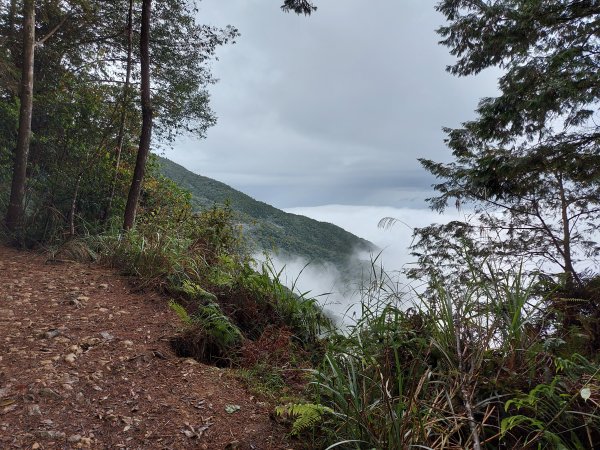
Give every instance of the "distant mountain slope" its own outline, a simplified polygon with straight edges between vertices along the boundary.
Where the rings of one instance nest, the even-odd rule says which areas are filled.
[[[300,256],[315,262],[330,262],[339,266],[347,263],[349,258],[357,251],[372,251],[377,248],[370,242],[360,238],[333,224],[318,221],[303,216],[287,213],[263,202],[258,201],[243,193],[223,183],[207,177],[196,174],[165,158],[159,158],[162,173],[167,177],[192,193],[194,205],[199,208],[211,207],[215,204],[222,204],[228,199],[233,210],[237,212],[245,230],[261,248],[269,250],[276,249],[284,253]]]

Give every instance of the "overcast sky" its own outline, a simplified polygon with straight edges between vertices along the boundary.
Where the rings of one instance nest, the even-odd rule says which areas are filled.
[[[165,155],[193,171],[222,181],[260,200],[281,208],[335,204],[404,207],[421,207],[433,180],[419,165],[417,157],[446,160],[451,157],[443,142],[442,126],[455,126],[471,118],[480,97],[494,95],[496,82],[494,73],[459,79],[446,73],[444,68],[453,61],[446,48],[436,44],[440,37],[433,31],[443,23],[443,17],[434,10],[434,0],[316,0],[319,10],[311,18],[282,13],[279,8],[281,0],[203,0],[200,4],[199,21],[214,25],[235,25],[242,33],[237,43],[219,50],[219,61],[212,63],[213,71],[220,81],[210,88],[213,108],[219,123],[209,131],[206,140],[182,139]]]

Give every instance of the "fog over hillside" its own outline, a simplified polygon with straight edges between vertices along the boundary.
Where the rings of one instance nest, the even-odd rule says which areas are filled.
[[[413,262],[409,248],[411,244],[413,228],[423,227],[435,223],[444,223],[454,220],[468,218],[468,213],[449,210],[443,215],[427,209],[398,208],[388,207],[341,205],[325,205],[314,207],[285,208],[286,212],[304,215],[320,221],[333,223],[373,243],[382,249],[381,254],[360,253],[355,256],[365,262],[376,258],[376,266],[381,266],[397,283],[399,289],[409,292],[417,285],[406,286],[406,279],[401,275],[402,269]],[[316,296],[324,306],[338,316],[342,315],[355,303],[360,299],[359,291],[361,280],[357,280],[351,286],[341,281],[339,271],[332,265],[312,265],[303,258],[283,258],[275,256],[273,261],[277,269],[285,268],[283,273],[290,287],[293,283],[298,292],[310,292],[310,296]],[[398,220],[395,226],[388,229],[379,229],[378,224],[383,217],[392,217]]]

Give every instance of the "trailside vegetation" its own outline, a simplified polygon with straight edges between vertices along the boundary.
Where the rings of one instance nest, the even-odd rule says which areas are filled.
[[[456,290],[454,278],[440,280],[431,286],[436,296],[423,295],[410,301],[384,271],[376,269],[363,292],[361,317],[347,332],[330,335],[323,360],[313,371],[309,400],[282,404],[276,413],[292,422],[291,433],[312,441],[312,448],[379,449],[397,448],[462,449],[594,449],[600,437],[600,373],[597,321],[600,289],[595,291],[593,311],[576,314],[576,324],[563,326],[563,312],[539,295],[541,279],[524,275],[520,267],[505,271],[490,257],[483,266],[471,262],[466,268],[471,277]],[[562,299],[575,304],[579,299]]]

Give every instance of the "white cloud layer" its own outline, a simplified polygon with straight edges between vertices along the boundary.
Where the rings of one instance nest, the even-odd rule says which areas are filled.
[[[358,236],[367,239],[383,250],[377,262],[399,283],[399,290],[411,291],[409,287],[403,285],[407,282],[399,275],[402,269],[413,261],[408,248],[412,240],[412,229],[429,225],[433,223],[445,223],[451,220],[464,219],[464,214],[454,211],[442,215],[426,209],[395,208],[389,207],[374,207],[339,205],[324,205],[326,206],[287,208],[287,212],[304,215],[317,220],[336,224]],[[318,296],[319,300],[325,303],[328,310],[339,317],[348,311],[352,312],[358,309],[352,305],[359,301],[358,284],[349,287],[341,283],[338,270],[332,266],[327,267],[306,265],[306,261],[300,258],[274,258],[273,263],[278,270],[285,266],[284,274],[288,287],[295,283],[297,292],[310,292],[311,296]],[[379,221],[385,217],[392,217],[398,220],[395,226],[389,229],[378,228]],[[362,259],[369,259],[369,255],[356,255]]]
[[[382,249],[381,259],[387,271],[400,271],[413,260],[408,249],[412,241],[413,229],[422,227],[435,223],[445,223],[449,221],[464,218],[464,214],[450,209],[442,215],[436,212],[426,209],[401,208],[368,206],[330,205],[323,206],[288,208],[284,210],[291,213],[304,215],[320,221],[329,222],[337,225],[358,236],[370,241]],[[385,217],[391,217],[397,219],[397,223],[389,229],[378,228],[378,222]]]

